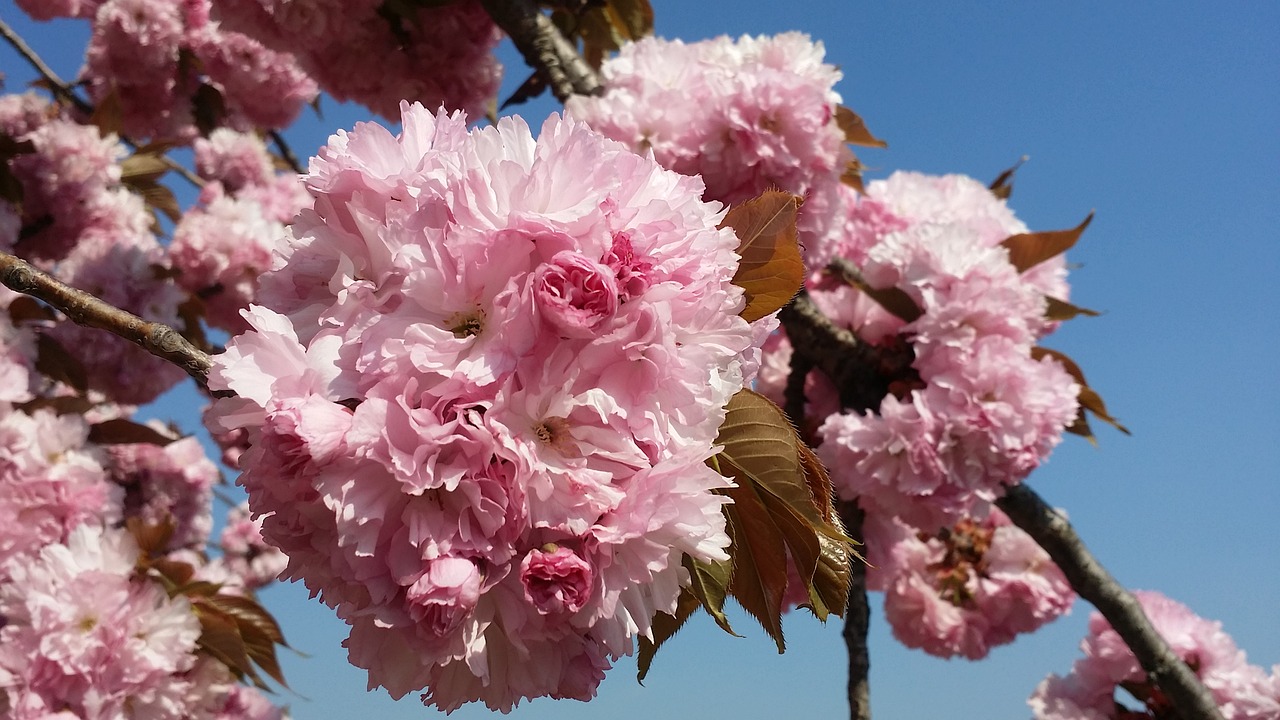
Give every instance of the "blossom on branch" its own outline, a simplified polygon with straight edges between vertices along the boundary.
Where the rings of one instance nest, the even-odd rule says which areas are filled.
[[[896,638],[904,644],[943,658],[962,656],[972,660],[984,658],[993,647],[1012,642],[1017,634],[1030,632],[1068,612],[1076,596],[1061,571],[1038,545],[996,508],[983,520],[968,518],[937,533],[925,533],[893,518],[870,516],[864,528],[869,554],[868,587],[885,593],[885,614]]]
[[[823,62],[824,46],[799,32],[733,39],[726,36],[695,43],[649,37],[626,45],[601,67],[606,91],[601,96],[573,96],[566,103],[567,111],[602,133],[641,153],[650,152],[661,165],[686,175],[701,175],[706,185],[705,198],[737,205],[769,189],[780,189],[807,198],[798,220],[802,242],[807,244],[828,231],[828,226],[836,223],[849,201],[839,179],[853,157],[835,117],[841,98],[833,89],[843,74],[834,66]]]
[[[730,282],[738,263],[734,232],[718,228],[720,205],[701,202],[702,182],[667,170],[574,122],[552,116],[536,140],[518,118],[468,133],[465,117],[403,104],[400,136],[371,123],[332,136],[304,178],[315,205],[298,216],[245,319],[254,329],[233,339],[214,363],[209,387],[239,396],[217,401],[209,420],[216,431],[247,427],[250,446],[238,459],[254,516],[261,517],[263,537],[290,557],[283,577],[302,581],[351,626],[349,658],[396,697],[425,688],[424,702],[448,710],[474,700],[503,711],[532,696],[590,699],[609,664],[650,632],[654,613],[674,611],[680,590],[689,580],[680,556],[723,561],[728,542],[718,489],[730,482],[706,465],[729,399],[740,389],[753,330],[739,317],[744,293]]]
[[[1118,633],[1096,612],[1089,620],[1089,635],[1080,643],[1085,657],[1076,660],[1069,675],[1051,675],[1042,682],[1029,700],[1036,720],[1128,720],[1172,718],[1177,711],[1163,691],[1152,683]],[[1273,720],[1280,716],[1280,665],[1273,667],[1271,674],[1247,662],[1246,655],[1222,629],[1221,623],[1200,618],[1184,605],[1153,591],[1136,591],[1135,596],[1155,628],[1169,644],[1175,654],[1186,662],[1208,689],[1226,720]]]

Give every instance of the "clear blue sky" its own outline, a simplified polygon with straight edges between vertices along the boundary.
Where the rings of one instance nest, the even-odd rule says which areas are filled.
[[[1220,620],[1256,665],[1280,664],[1280,487],[1280,361],[1280,290],[1280,5],[1269,3],[901,3],[830,1],[802,3],[655,0],[659,35],[689,39],[799,29],[821,40],[846,77],[837,89],[891,147],[861,154],[876,178],[897,169],[964,173],[988,180],[1026,153],[1010,204],[1033,229],[1070,228],[1092,209],[1098,216],[1070,257],[1074,301],[1106,314],[1072,322],[1048,342],[1076,358],[1133,437],[1099,428],[1100,448],[1070,437],[1029,482],[1052,503],[1066,508],[1081,534],[1111,571],[1129,587],[1159,589],[1206,617]],[[843,648],[837,623],[826,627],[797,614],[787,624],[789,651],[778,657],[771,642],[744,617],[736,623],[747,639],[726,637],[706,618],[697,618],[660,653],[645,688],[634,681],[634,661],[624,660],[611,672],[592,703],[537,701],[515,710],[516,719],[845,717]],[[1079,603],[1071,616],[995,652],[985,662],[939,661],[895,644],[880,619],[879,596],[873,596],[872,697],[877,718],[1028,718],[1025,699],[1045,674],[1069,670],[1091,608]],[[381,693],[366,694],[364,675],[345,664],[342,625],[297,586],[281,586],[264,595],[294,646],[311,657],[285,656],[286,673],[298,695],[282,694],[298,720],[353,717],[414,718],[438,715],[409,697],[397,705]],[[78,68],[83,36],[68,24],[32,26],[5,0],[0,9],[68,77]],[[289,135],[300,155],[321,144],[328,132],[364,118],[362,111],[327,104],[324,120],[303,124]],[[195,428],[194,394],[176,394],[160,412]],[[31,75],[6,48],[0,63],[14,90]],[[510,89],[528,74],[518,59],[504,47]],[[523,109],[534,128],[551,105]],[[456,712],[459,719],[489,716],[475,707]]]

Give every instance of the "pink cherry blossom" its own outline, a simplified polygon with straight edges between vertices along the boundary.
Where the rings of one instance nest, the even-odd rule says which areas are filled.
[[[717,38],[697,43],[648,38],[626,45],[602,66],[606,92],[599,97],[575,96],[566,101],[567,110],[602,133],[631,147],[635,152],[651,152],[663,166],[685,174],[701,176],[706,184],[706,197],[733,205],[774,187],[805,196],[822,196],[820,201],[801,211],[802,238],[825,234],[845,208],[848,198],[836,189],[852,155],[834,118],[841,97],[832,89],[842,73],[823,61],[824,46],[797,32],[768,37]]]
[[[1082,718],[1109,720],[1123,711],[1125,718],[1165,717],[1171,706],[1162,692],[1152,684],[1125,643],[1097,612],[1090,617],[1089,634],[1080,645],[1085,657],[1076,660],[1069,675],[1051,675],[1043,681],[1029,700],[1036,720],[1075,720]],[[1221,623],[1200,618],[1187,607],[1156,592],[1138,591],[1135,595],[1156,630],[1201,679],[1227,720],[1270,720],[1280,716],[1280,665],[1273,669],[1270,677],[1262,668],[1248,664],[1245,654],[1223,630]],[[1118,688],[1134,690],[1139,702],[1127,694],[1117,697]]]
[[[876,549],[868,575],[868,586],[885,591],[885,614],[897,639],[906,645],[942,657],[963,656],[972,660],[984,658],[992,647],[1012,642],[1017,634],[1031,632],[1067,612],[1076,597],[1065,577],[1038,545],[996,509],[984,520],[966,519],[938,534],[925,533],[891,518],[871,516],[866,526],[868,546]]]
[[[739,316],[743,293],[730,282],[737,263],[734,233],[718,228],[722,208],[702,202],[700,181],[673,173],[574,122],[552,117],[535,140],[519,119],[468,132],[464,117],[404,104],[399,136],[370,123],[336,134],[312,162],[305,183],[314,200],[275,247],[276,259],[245,319],[252,329],[231,341],[210,374],[210,386],[239,396],[217,401],[209,421],[218,433],[245,428],[249,446],[238,459],[251,510],[261,520],[263,538],[289,556],[282,577],[303,582],[350,625],[349,658],[395,697],[423,689],[426,703],[448,710],[473,700],[504,711],[530,696],[590,698],[611,661],[632,651],[657,612],[673,610],[685,577],[680,556],[723,560],[728,542],[718,489],[729,481],[706,466],[727,402],[754,370],[751,346],[772,330],[771,320],[755,332]]]

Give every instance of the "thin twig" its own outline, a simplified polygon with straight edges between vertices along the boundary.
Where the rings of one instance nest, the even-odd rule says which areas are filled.
[[[543,77],[558,100],[562,102],[573,94],[592,95],[600,93],[603,87],[599,76],[570,42],[532,0],[481,0],[481,3],[500,28],[509,35],[529,66],[536,69]]]
[[[1076,592],[1098,609],[1128,646],[1151,679],[1172,702],[1179,717],[1185,720],[1219,720],[1223,717],[1211,695],[1192,670],[1171,648],[1155,629],[1134,596],[1118,583],[1090,552],[1065,517],[1051,507],[1025,484],[1011,487],[997,504],[1014,523],[1036,540],[1063,572]]]
[[[0,17],[0,34],[42,77],[53,93],[71,104],[80,112],[86,116],[91,116],[95,108],[90,102],[77,95],[71,85],[61,79],[53,69],[47,65],[31,47]],[[167,157],[161,158],[169,168],[197,188],[202,188],[205,183],[191,171]],[[135,152],[140,145],[128,137],[120,135],[119,139]]]
[[[205,388],[210,365],[210,357],[186,340],[178,331],[161,323],[151,322],[113,306],[92,295],[67,285],[16,257],[0,251],[0,282],[14,291],[35,297],[60,311],[77,324],[108,331],[138,345],[154,355],[178,366]]]
[[[0,33],[9,44],[31,64],[50,86],[53,92],[72,104],[85,115],[93,114],[93,106],[87,101],[77,96],[69,84],[63,81],[35,52],[4,20],[0,17]]]
[[[295,173],[301,174],[304,170],[297,157],[292,150],[281,133],[277,130],[268,130],[268,136],[274,144],[277,150],[288,165]]]

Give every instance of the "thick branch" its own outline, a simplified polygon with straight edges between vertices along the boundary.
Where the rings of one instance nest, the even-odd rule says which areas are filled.
[[[152,354],[180,367],[201,385],[205,385],[210,366],[210,357],[190,343],[174,329],[160,323],[146,321],[130,313],[110,305],[94,296],[65,284],[16,257],[0,251],[0,282],[14,291],[35,297],[57,309],[79,325],[105,330],[140,346]]]
[[[1129,647],[1152,680],[1173,703],[1179,716],[1185,720],[1221,720],[1222,716],[1211,695],[1194,673],[1172,650],[1151,624],[1137,600],[1114,579],[1089,551],[1065,517],[1050,506],[1025,484],[1011,488],[997,504],[1015,524],[1034,538],[1060,568],[1078,594],[1097,608]]]
[[[803,356],[829,376],[839,390],[842,407],[861,412],[878,407],[882,398],[888,394],[888,382],[879,370],[884,364],[884,358],[881,350],[858,340],[853,333],[832,323],[803,291],[779,312],[779,316],[794,350],[795,356]]]
[[[480,0],[482,4],[498,26],[509,35],[529,66],[536,69],[561,103],[573,94],[592,95],[601,92],[602,84],[597,74],[551,21],[532,0]]]

